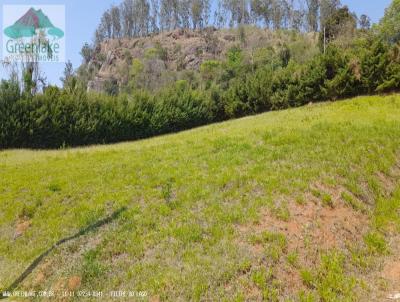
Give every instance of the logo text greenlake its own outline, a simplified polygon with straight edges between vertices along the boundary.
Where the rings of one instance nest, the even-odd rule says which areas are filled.
[[[58,54],[60,50],[60,44],[57,42],[46,42],[44,43],[40,41],[38,42],[32,42],[26,43],[21,41],[11,40],[11,39],[6,42],[6,48],[8,53],[15,54]]]

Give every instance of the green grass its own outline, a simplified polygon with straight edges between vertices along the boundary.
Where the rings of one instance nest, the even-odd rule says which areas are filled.
[[[297,266],[298,258],[298,253],[295,251],[290,252],[287,256],[287,261],[291,266],[295,267]]]
[[[117,220],[56,249],[21,285],[21,289],[48,289],[72,276],[81,276],[83,289],[147,291],[149,297],[158,297],[162,300],[213,300],[238,301],[250,299],[256,290],[256,298],[274,301],[283,297],[283,286],[275,272],[282,265],[297,266],[306,285],[302,293],[294,294],[293,299],[304,301],[341,301],[355,299],[355,281],[347,269],[352,257],[343,257],[344,251],[320,254],[320,263],[314,272],[299,268],[297,254],[287,248],[289,239],[277,232],[261,234],[259,239],[265,250],[258,256],[246,246],[250,240],[238,228],[256,224],[261,220],[261,209],[268,209],[281,221],[290,221],[290,203],[304,204],[308,202],[304,194],[309,192],[327,208],[335,206],[331,195],[311,189],[316,182],[344,187],[349,193],[342,198],[357,211],[371,204],[376,205],[371,212],[371,232],[364,238],[366,247],[377,256],[388,252],[383,230],[395,225],[399,232],[399,191],[388,200],[382,193],[385,189],[376,179],[377,171],[388,172],[399,159],[400,141],[400,96],[382,97],[364,97],[342,102],[321,104],[278,112],[274,112],[213,125],[176,134],[130,143],[53,151],[12,150],[0,152],[0,289],[10,284],[36,257],[62,238],[71,235],[124,206],[128,208]],[[29,220],[32,225],[20,236],[14,239],[15,227],[21,219]],[[39,285],[34,281],[39,272],[44,272],[45,278]]]
[[[388,250],[387,244],[385,238],[380,234],[376,232],[371,232],[367,234],[366,234],[364,238],[364,241],[370,253],[375,254],[385,254]]]
[[[321,262],[316,271],[311,271],[308,269],[303,269],[299,272],[303,283],[310,289],[310,292],[319,297],[321,301],[357,301],[354,291],[356,284],[355,277],[349,276],[345,273],[345,256],[337,251],[333,251],[321,255]],[[315,301],[312,298],[311,301]]]

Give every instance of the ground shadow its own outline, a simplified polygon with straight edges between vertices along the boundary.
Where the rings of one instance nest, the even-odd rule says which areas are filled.
[[[37,257],[21,275],[7,288],[3,290],[0,290],[0,300],[9,298],[3,294],[6,292],[11,292],[17,288],[32,272],[40,263],[43,259],[47,256],[55,249],[61,245],[67,242],[75,239],[97,229],[102,226],[107,224],[118,218],[121,213],[127,210],[125,206],[112,213],[110,216],[109,216],[92,224],[73,235],[62,239],[57,242],[50,248]]]

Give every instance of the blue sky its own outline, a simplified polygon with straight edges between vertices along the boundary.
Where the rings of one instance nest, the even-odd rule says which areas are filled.
[[[0,0],[0,24],[3,25],[3,5],[10,4],[22,4],[26,5],[33,4],[57,4],[65,5],[66,11],[66,58],[70,60],[75,68],[79,66],[81,62],[81,58],[79,54],[81,48],[84,43],[92,40],[93,34],[103,12],[113,4],[118,4],[122,1],[116,0],[70,0],[66,1],[54,0],[35,0],[31,1],[23,0]],[[350,10],[355,12],[359,15],[363,14],[367,14],[374,22],[378,22],[384,13],[384,9],[391,3],[391,0],[342,0],[342,4],[349,6]],[[51,84],[60,84],[59,79],[64,68],[64,63],[47,63],[41,66]],[[6,77],[5,70],[0,65],[0,78]]]

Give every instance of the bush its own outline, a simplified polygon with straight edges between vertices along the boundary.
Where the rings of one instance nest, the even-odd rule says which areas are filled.
[[[216,108],[212,101],[203,92],[190,89],[186,81],[181,81],[176,84],[174,88],[165,90],[155,96],[154,105],[154,110],[151,117],[151,127],[155,134],[173,132],[202,125],[212,122],[216,119],[215,114]]]

